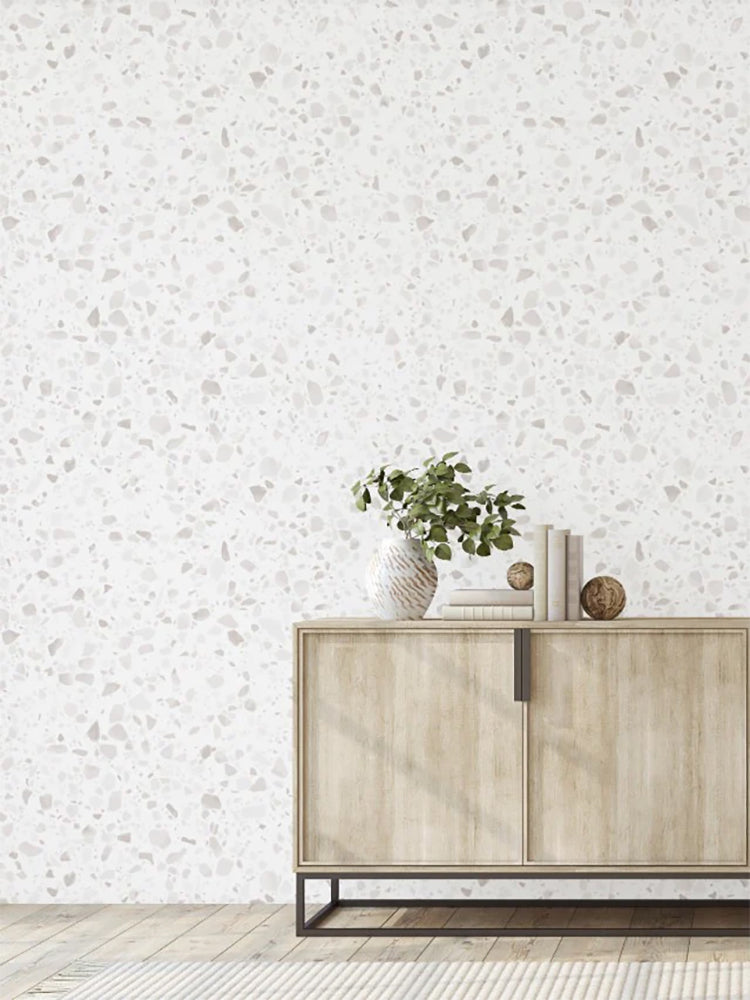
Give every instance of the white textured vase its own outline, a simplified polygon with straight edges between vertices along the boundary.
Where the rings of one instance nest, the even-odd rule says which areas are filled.
[[[370,561],[366,582],[368,595],[379,618],[387,619],[421,619],[429,607],[436,591],[438,576],[436,566],[426,558],[419,542],[405,538],[385,539]]]

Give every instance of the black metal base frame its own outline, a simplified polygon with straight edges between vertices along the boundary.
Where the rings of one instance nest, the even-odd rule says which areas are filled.
[[[335,910],[346,907],[478,907],[509,906],[542,909],[577,906],[584,907],[618,906],[661,907],[710,907],[731,905],[742,901],[721,899],[551,899],[537,900],[515,899],[436,899],[413,898],[384,899],[340,898],[340,880],[391,879],[501,879],[606,878],[614,880],[625,878],[653,878],[730,879],[748,881],[747,872],[704,874],[662,872],[609,874],[580,872],[535,874],[524,871],[522,875],[501,873],[400,873],[367,871],[360,873],[296,873],[296,936],[341,936],[374,937],[378,936],[467,937],[576,936],[692,936],[750,936],[748,927],[694,927],[658,926],[623,928],[549,926],[471,927],[360,926],[356,927],[320,926],[326,917]],[[309,880],[330,880],[330,900],[310,917],[306,917],[305,884]]]

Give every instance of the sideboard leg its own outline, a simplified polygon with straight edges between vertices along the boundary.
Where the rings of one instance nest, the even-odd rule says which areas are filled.
[[[296,878],[295,907],[295,928],[297,936],[303,936],[305,927],[305,880],[303,875],[297,873]]]
[[[295,916],[295,931],[297,936],[309,936],[313,934],[325,934],[325,930],[318,927],[321,921],[339,906],[339,878],[330,878],[330,901],[323,906],[308,918],[306,917],[305,888],[306,876],[298,873],[296,877]]]

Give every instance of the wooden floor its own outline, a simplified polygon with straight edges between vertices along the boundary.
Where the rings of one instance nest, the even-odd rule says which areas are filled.
[[[332,960],[364,961],[381,960],[459,960],[496,961],[512,959],[539,960],[675,960],[714,961],[750,960],[750,938],[722,936],[722,929],[747,922],[748,908],[743,904],[711,908],[551,908],[531,913],[522,907],[471,908],[347,909],[331,915],[331,923],[365,926],[529,926],[532,918],[537,926],[611,926],[623,931],[616,937],[421,938],[417,937],[296,938],[292,905],[131,905],[0,905],[0,998],[11,1000],[77,962],[173,960],[237,961],[257,959],[273,961]],[[637,932],[648,925],[684,928],[684,937],[641,937]],[[715,937],[691,938],[690,926],[715,926]]]

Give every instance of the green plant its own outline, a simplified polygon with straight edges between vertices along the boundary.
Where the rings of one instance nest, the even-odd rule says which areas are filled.
[[[370,471],[366,477],[351,487],[357,509],[364,511],[373,501],[371,486],[381,499],[389,526],[393,524],[409,538],[419,541],[426,557],[447,560],[452,558],[450,533],[457,535],[456,541],[466,553],[488,557],[494,549],[507,550],[513,547],[513,536],[519,535],[508,509],[523,510],[523,496],[499,490],[491,484],[475,494],[457,480],[457,474],[469,474],[472,469],[464,462],[450,463],[459,452],[449,452],[440,459],[432,457],[423,462],[424,472],[417,469],[405,471],[386,465]]]

